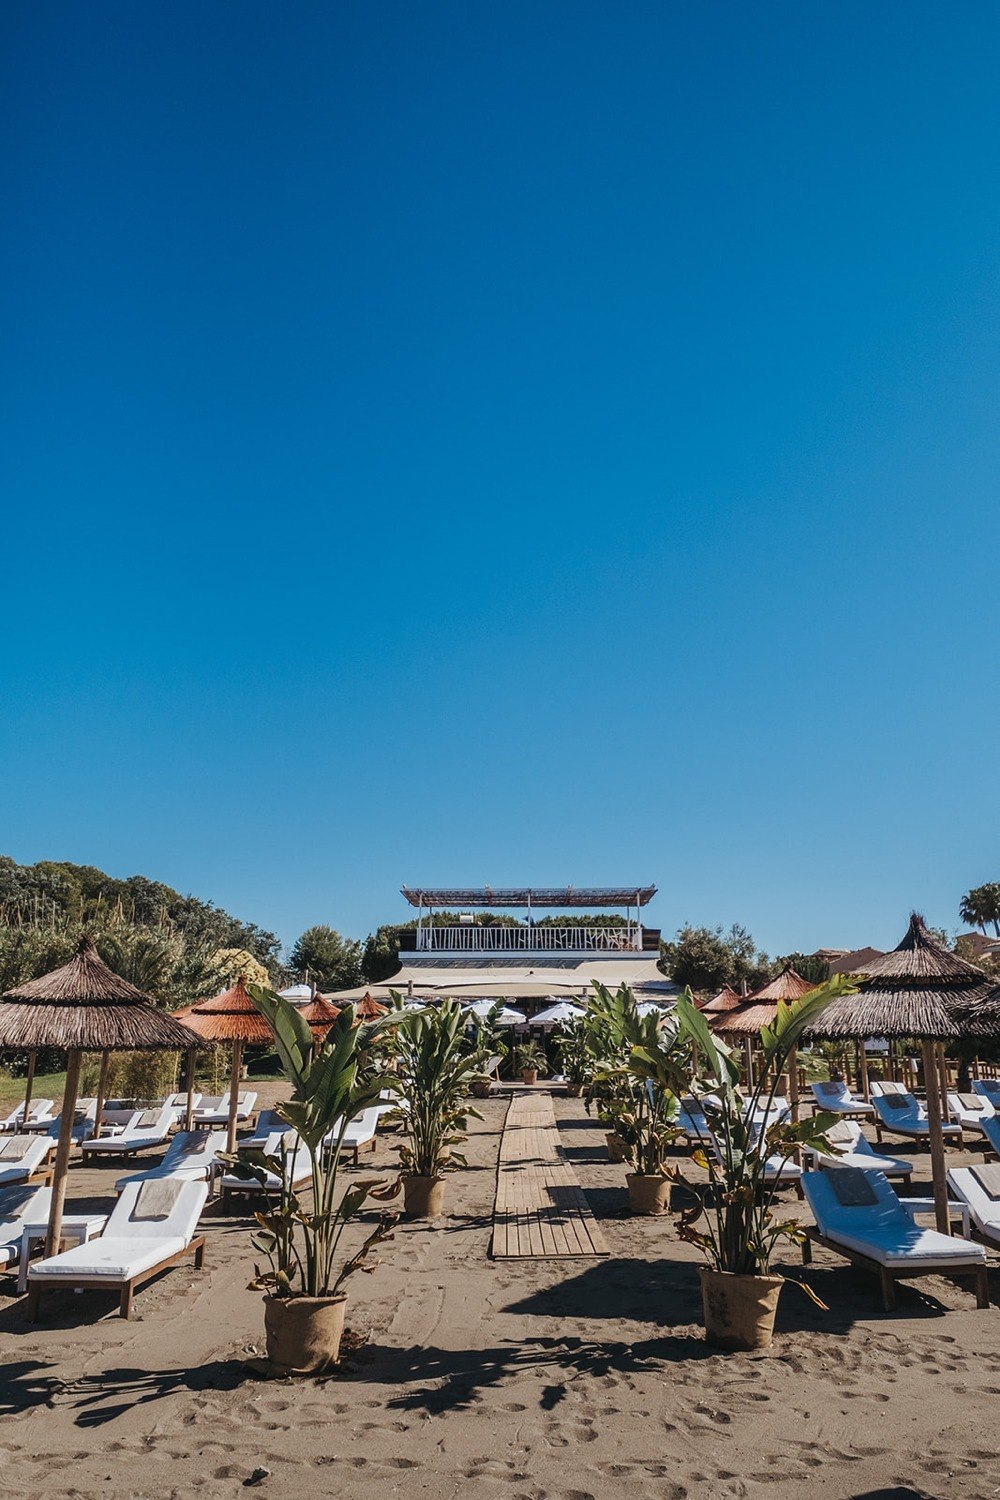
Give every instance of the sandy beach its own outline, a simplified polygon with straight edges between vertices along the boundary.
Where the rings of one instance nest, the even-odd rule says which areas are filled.
[[[994,1422],[1000,1388],[1000,1320],[996,1308],[977,1313],[970,1292],[939,1277],[902,1288],[896,1313],[883,1314],[874,1281],[820,1250],[807,1275],[831,1311],[823,1313],[791,1285],[783,1293],[774,1346],[762,1354],[724,1355],[708,1350],[701,1335],[696,1251],[677,1240],[672,1222],[629,1215],[622,1167],[607,1164],[602,1131],[579,1101],[556,1097],[562,1139],[612,1249],[608,1261],[492,1261],[488,1257],[498,1141],[508,1100],[491,1098],[470,1138],[470,1168],[448,1178],[448,1214],[434,1225],[400,1224],[376,1274],[352,1280],[347,1324],[358,1342],[340,1376],[316,1382],[261,1381],[247,1364],[263,1351],[260,1295],[245,1289],[254,1267],[245,1217],[209,1209],[205,1271],[183,1265],[140,1290],[131,1322],[112,1317],[113,1299],[96,1293],[49,1295],[39,1326],[25,1323],[11,1277],[0,1282],[0,1490],[19,1497],[185,1500],[195,1495],[368,1496],[494,1496],[498,1500],[589,1500],[616,1493],[638,1500],[682,1500],[686,1497],[933,1497],[937,1500],[993,1500],[1000,1489]],[[108,1164],[71,1173],[72,1203],[110,1207],[121,1165]],[[393,1170],[392,1136],[358,1170]],[[929,1191],[928,1157],[918,1154],[916,1191]],[[796,1250],[781,1255],[781,1267],[802,1274]],[[261,1104],[280,1096],[280,1086],[262,1087]]]

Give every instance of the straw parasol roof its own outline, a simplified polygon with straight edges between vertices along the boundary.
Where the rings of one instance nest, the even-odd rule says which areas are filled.
[[[198,1001],[193,1005],[173,1014],[205,1041],[268,1046],[275,1040],[273,1030],[254,1005],[243,979],[239,978],[231,988],[216,996]]]
[[[701,1012],[710,1016],[724,1014],[739,1008],[745,1003],[746,997],[742,996],[729,985],[725,984],[718,993],[707,1000],[700,1007]]]
[[[364,996],[355,1006],[355,1020],[360,1021],[368,1021],[377,1019],[387,1013],[387,1008],[372,998],[369,991]]]
[[[23,1049],[46,1047],[83,1051],[185,1050],[198,1043],[189,1030],[148,996],[106,966],[91,939],[84,937],[70,962],[44,976],[15,987],[0,997],[0,1047]]]
[[[916,1039],[946,1041],[968,1035],[1000,1035],[1000,1006],[985,1005],[992,988],[983,970],[954,954],[931,936],[921,915],[913,913],[905,937],[892,952],[868,961],[855,993],[832,1001],[809,1030],[810,1037],[825,1038],[911,1037]]]
[[[317,993],[310,1002],[297,1008],[299,1013],[309,1026],[316,1042],[322,1041],[330,1027],[336,1020],[340,1013],[339,1009]]]
[[[53,1174],[45,1252],[48,1257],[59,1248],[82,1055],[84,1051],[99,1051],[103,1054],[96,1113],[96,1130],[99,1134],[106,1054],[112,1051],[190,1050],[201,1044],[186,1026],[157,1006],[153,999],[112,971],[99,956],[91,938],[83,936],[72,960],[49,974],[16,987],[0,997],[0,1048],[56,1047],[67,1051],[67,1066]]]
[[[724,1012],[714,1024],[714,1029],[729,1035],[754,1036],[773,1024],[777,1016],[778,1004],[799,999],[816,988],[815,984],[802,978],[789,963],[774,979],[743,1001],[739,1008]]]

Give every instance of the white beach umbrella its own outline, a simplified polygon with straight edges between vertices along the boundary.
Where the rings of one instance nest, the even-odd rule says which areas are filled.
[[[509,1026],[524,1025],[527,1019],[524,1013],[508,1006],[503,1006],[494,1018],[495,1024]],[[485,1019],[493,1009],[496,1003],[487,999],[480,999],[470,1004],[468,1008],[478,1019]]]
[[[560,999],[531,1018],[529,1022],[529,1026],[552,1026],[581,1019],[584,1013],[582,1007]]]

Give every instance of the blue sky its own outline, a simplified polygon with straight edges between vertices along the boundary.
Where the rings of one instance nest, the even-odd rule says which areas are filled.
[[[996,638],[1000,236],[1000,14],[993,5],[865,4],[264,4],[15,4],[0,16],[3,236],[0,249],[4,632],[0,750],[0,847],[24,861],[58,857],[167,880],[291,938],[317,920],[358,935],[401,914],[400,883],[657,881],[651,922],[745,922],[769,951],[897,941],[912,904],[951,928],[966,887],[1000,875],[992,762],[1000,724],[990,643]]]

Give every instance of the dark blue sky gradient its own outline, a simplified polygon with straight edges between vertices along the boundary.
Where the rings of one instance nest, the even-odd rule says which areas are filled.
[[[652,921],[746,922],[769,950],[897,940],[911,904],[951,928],[965,887],[1000,875],[993,765],[999,715],[995,685],[1000,259],[1000,14],[992,4],[547,4],[25,4],[0,16],[2,389],[5,510],[0,846],[20,859],[65,858],[162,878],[292,937],[318,919],[357,934],[400,914],[399,883],[658,881]]]

